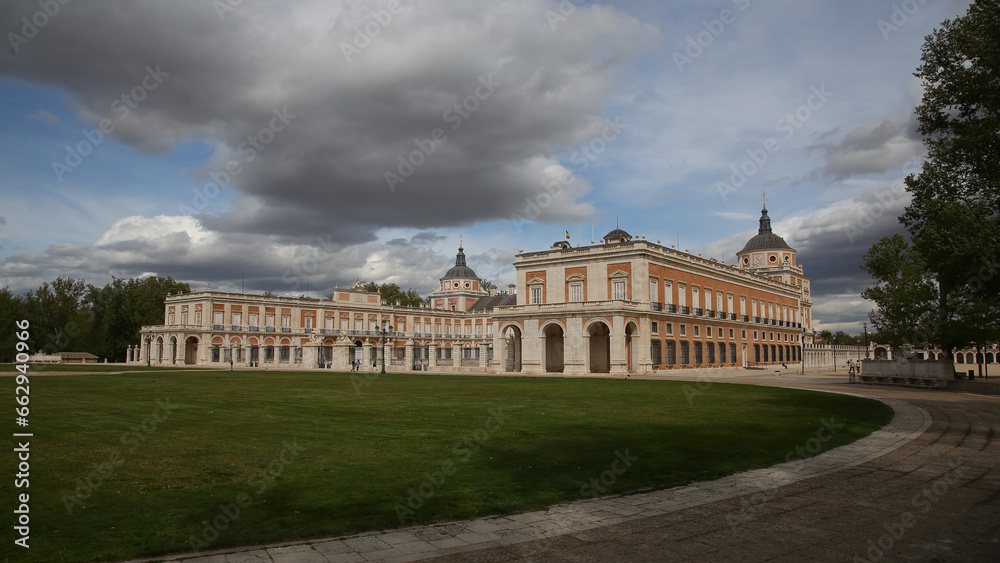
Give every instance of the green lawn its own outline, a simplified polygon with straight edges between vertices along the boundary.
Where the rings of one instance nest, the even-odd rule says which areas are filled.
[[[59,373],[75,372],[94,373],[129,372],[142,371],[172,371],[197,369],[192,366],[174,367],[135,365],[123,365],[97,363],[93,364],[30,364],[30,371],[38,373],[54,372]],[[0,374],[16,372],[19,364],[5,363],[0,363]]]
[[[673,486],[782,462],[798,446],[806,446],[827,418],[844,425],[823,449],[848,443],[870,433],[891,419],[891,410],[878,402],[849,396],[716,383],[688,401],[694,383],[600,379],[510,378],[385,374],[356,389],[349,374],[270,372],[171,372],[121,375],[50,376],[31,379],[30,551],[4,542],[0,555],[13,561],[112,560],[193,550],[190,536],[209,544],[201,550],[380,529],[412,524],[532,510],[589,494],[591,480],[610,477],[618,453],[635,458],[607,490],[614,493]],[[6,510],[13,509],[15,458],[9,447],[0,462],[7,478],[0,479],[0,497]],[[7,395],[13,404],[14,379],[6,376]],[[237,499],[248,505],[235,512]],[[8,423],[11,432],[26,431]]]

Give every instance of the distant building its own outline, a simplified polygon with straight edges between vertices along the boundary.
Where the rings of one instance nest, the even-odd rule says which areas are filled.
[[[335,290],[331,299],[269,297],[208,291],[167,297],[164,325],[142,327],[143,342],[129,350],[129,363],[176,365],[303,367],[347,370],[356,358],[369,368],[383,357],[382,327],[386,327],[385,343],[386,365],[401,370],[469,371],[499,373],[563,373],[568,375],[644,373],[672,369],[765,365],[800,361],[802,343],[812,343],[810,281],[796,260],[796,251],[772,231],[766,208],[762,210],[759,232],[738,253],[735,267],[632,236],[617,227],[598,244],[575,248],[560,240],[547,250],[517,254],[514,263],[517,281],[505,295],[483,289],[483,282],[468,265],[461,244],[455,262],[429,297],[431,306],[405,307],[381,302],[379,295],[359,287]]]
[[[57,364],[98,364],[99,358],[92,354],[84,352],[60,352],[52,354],[44,354],[40,352],[33,355],[29,358],[29,363],[36,364],[42,363]]]

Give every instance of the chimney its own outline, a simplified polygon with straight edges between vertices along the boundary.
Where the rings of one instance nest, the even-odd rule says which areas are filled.
[[[488,291],[488,295],[491,296],[495,296],[497,291],[495,287],[491,286]]]
[[[508,293],[511,295],[516,295],[516,285],[512,283],[508,285]]]

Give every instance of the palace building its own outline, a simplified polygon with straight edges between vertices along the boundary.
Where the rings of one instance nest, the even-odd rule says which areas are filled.
[[[129,350],[129,363],[171,365],[348,369],[356,358],[369,369],[374,361],[394,371],[597,374],[647,374],[660,370],[760,366],[801,361],[802,346],[812,342],[809,280],[788,244],[772,231],[765,206],[761,214],[759,231],[737,254],[737,264],[730,265],[634,237],[618,227],[597,244],[577,248],[561,240],[545,251],[521,252],[515,257],[516,282],[503,294],[487,288],[468,265],[461,244],[454,265],[442,278],[425,307],[407,307],[381,301],[379,294],[365,291],[359,282],[349,289],[335,289],[330,299],[277,297],[206,291],[167,297],[164,325],[142,327],[142,343]]]

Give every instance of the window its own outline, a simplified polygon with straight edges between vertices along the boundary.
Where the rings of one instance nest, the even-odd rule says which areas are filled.
[[[741,338],[745,340],[747,337],[747,332],[744,328],[741,332]]]
[[[723,309],[723,292],[721,291],[717,291],[716,298],[717,303],[716,310],[718,311],[722,311]]]
[[[249,316],[249,323],[250,325],[256,327],[260,325],[258,323],[259,319],[259,314],[257,313],[251,313],[247,316]]]
[[[658,334],[658,322],[654,320],[651,324],[651,330],[653,334]]]
[[[435,323],[434,327],[434,333],[440,335],[441,333],[441,324],[439,323]]]
[[[696,286],[692,286],[692,308],[696,309],[700,308],[700,288]]]
[[[241,312],[233,312],[232,315],[232,324],[237,326],[241,325],[242,316]]]
[[[188,313],[187,309],[183,309],[181,315],[181,324],[183,325],[187,325],[188,323]]]
[[[664,282],[664,303],[669,304],[673,304],[672,289],[672,282],[668,280]]]
[[[666,334],[672,334],[672,323],[666,323]]]
[[[223,319],[224,312],[222,311],[214,311],[213,318],[213,324],[219,325],[223,324],[224,320]]]
[[[758,331],[755,330],[753,333],[753,338],[754,340],[758,340]]]
[[[174,323],[174,313],[172,310],[168,315],[168,325],[173,325]],[[221,321],[218,323],[216,324],[221,324]]]
[[[654,366],[662,364],[662,351],[661,347],[662,345],[660,340],[651,340],[651,362]]]
[[[694,336],[700,336],[700,325],[694,325],[693,330],[694,328]]]
[[[266,313],[265,320],[265,326],[270,327],[274,327],[275,319],[275,317],[274,313]]]
[[[684,336],[685,334],[686,336],[686,325],[682,324],[680,326],[680,335]]]
[[[305,328],[309,329],[313,328],[313,317],[311,316],[306,316],[305,319]]]
[[[583,294],[583,288],[582,284],[572,284],[570,287],[570,302],[583,302],[582,292]]]
[[[195,313],[195,324],[200,325],[202,321],[202,313],[200,308],[196,308]]]
[[[532,287],[530,290],[531,304],[542,304],[542,287]]]
[[[614,280],[612,284],[613,294],[611,299],[618,300],[622,300],[626,299],[625,284],[624,280]]]
[[[450,335],[451,333],[451,326],[450,324],[446,324],[444,325],[445,335]]]
[[[724,328],[720,327],[718,329],[718,338],[723,338],[723,329]]]
[[[213,346],[212,349],[212,362],[219,362],[220,360],[220,347],[218,346]]]
[[[325,328],[328,329],[333,329],[334,327],[334,316],[332,315],[327,315],[325,318]]]
[[[730,328],[729,331],[729,339],[733,339],[734,337],[734,329]]]
[[[288,362],[290,358],[290,346],[281,346],[280,351],[279,362]]]
[[[740,315],[746,316],[745,315],[747,314],[746,309],[746,300],[745,296],[740,296]]]
[[[686,285],[682,283],[678,283],[678,305],[682,307],[686,306]]]
[[[668,340],[666,343],[666,365],[677,365],[676,346],[676,342],[673,340]]]
[[[705,326],[706,330],[705,332],[707,337],[710,338],[713,336],[712,326]]]
[[[282,327],[285,328],[289,328],[290,326],[290,319],[291,319],[290,315],[282,315]]]
[[[658,295],[658,279],[650,279],[650,291],[649,300],[653,302],[659,302]]]
[[[419,333],[421,330],[421,323],[419,322],[415,322],[414,325],[414,332]]]

